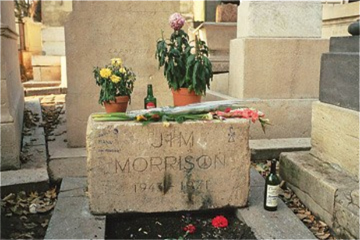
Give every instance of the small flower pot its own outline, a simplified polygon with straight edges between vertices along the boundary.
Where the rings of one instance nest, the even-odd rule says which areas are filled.
[[[127,96],[117,96],[119,97],[115,97],[115,101],[104,102],[105,110],[107,113],[120,112],[126,112],[129,100],[129,97]]]
[[[175,91],[172,89],[173,96],[174,106],[183,106],[194,103],[198,103],[201,102],[201,95],[196,95],[194,91],[189,92],[187,88],[181,88]]]

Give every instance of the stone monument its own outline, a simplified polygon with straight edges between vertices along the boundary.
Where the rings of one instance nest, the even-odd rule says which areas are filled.
[[[24,93],[20,78],[20,73],[18,53],[17,42],[17,36],[15,27],[14,4],[12,1],[1,1],[1,170],[18,169],[20,167],[21,136],[23,121],[24,99]]]
[[[319,91],[320,55],[328,49],[328,40],[321,39],[321,19],[322,7],[320,1],[243,1],[238,8],[237,38],[230,42],[230,63],[228,89],[228,95],[235,98],[245,99],[259,99],[249,103],[244,103],[269,113],[268,117],[272,120],[273,127],[267,132],[267,138],[305,138],[310,136],[311,128],[311,103],[318,98]],[[264,138],[263,133],[251,133],[251,139]],[[283,113],[286,108],[286,114]]]
[[[120,57],[127,66],[132,68],[137,77],[131,103],[128,109],[143,109],[143,100],[146,94],[146,85],[150,83],[154,85],[154,95],[158,98],[158,106],[171,105],[172,98],[162,71],[158,69],[158,64],[154,56],[157,39],[161,37],[161,30],[165,31],[163,36],[169,36],[172,30],[168,24],[168,19],[171,14],[180,10],[180,1],[135,1],[104,1],[73,1],[73,9],[65,26],[68,91],[66,98],[67,106],[67,124],[68,144],[72,147],[85,146],[85,137],[87,120],[90,114],[97,111],[104,111],[102,106],[98,104],[99,89],[92,75],[93,67],[108,64],[111,58]]]
[[[350,37],[334,37],[330,39],[330,52],[322,55],[321,62],[320,93],[319,101],[314,102],[312,109],[312,122],[311,143],[312,147],[310,152],[282,153],[280,161],[280,174],[287,182],[309,209],[322,218],[335,232],[338,238],[359,239],[359,106],[359,35]],[[359,28],[359,22],[356,27]]]
[[[154,123],[144,126],[140,123],[134,122],[95,122],[90,116],[87,131],[87,146],[88,158],[87,163],[89,203],[91,212],[95,214],[105,214],[129,212],[158,212],[220,208],[229,206],[236,207],[246,207],[249,192],[250,170],[249,129],[250,121],[245,119],[229,119],[223,122],[205,121],[195,121],[180,123],[173,123],[168,127],[163,126],[163,123]]]

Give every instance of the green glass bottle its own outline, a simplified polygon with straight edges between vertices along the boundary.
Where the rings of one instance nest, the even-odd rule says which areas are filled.
[[[271,162],[271,170],[265,180],[264,204],[264,209],[270,211],[275,211],[277,210],[278,200],[279,188],[280,180],[278,176],[276,174],[276,161],[274,158]]]
[[[144,100],[144,109],[149,109],[158,107],[157,106],[157,101],[155,97],[154,98],[153,93],[152,84],[148,84],[147,87],[147,95],[145,99]]]

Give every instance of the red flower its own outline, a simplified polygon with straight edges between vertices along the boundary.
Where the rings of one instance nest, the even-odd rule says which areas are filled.
[[[232,109],[229,107],[227,107],[224,112],[227,113],[229,113]]]
[[[224,228],[228,226],[228,221],[224,216],[220,215],[221,216],[216,216],[216,217],[212,219],[212,225],[216,228]]]
[[[187,224],[189,225],[185,226],[183,230],[191,234],[195,232],[196,229],[194,225],[192,224]]]

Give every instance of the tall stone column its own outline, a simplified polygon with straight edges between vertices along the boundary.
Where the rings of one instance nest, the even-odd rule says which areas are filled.
[[[15,26],[14,5],[13,1],[1,1],[1,119],[1,170],[20,169],[20,164],[21,136],[23,120],[24,100],[24,96],[23,89],[20,78],[19,60],[18,56],[17,41],[17,36]]]
[[[328,40],[321,39],[322,13],[321,1],[242,1],[238,9],[237,39],[232,40],[230,44],[229,89],[230,96],[242,99],[255,99],[266,100],[266,105],[263,110],[267,113],[273,124],[269,129],[268,134],[273,138],[299,138],[310,137],[311,127],[311,103],[318,98],[319,90],[320,62],[321,54],[328,50]],[[294,119],[294,123],[283,123],[284,113]],[[256,134],[251,138],[264,138],[264,136]]]

